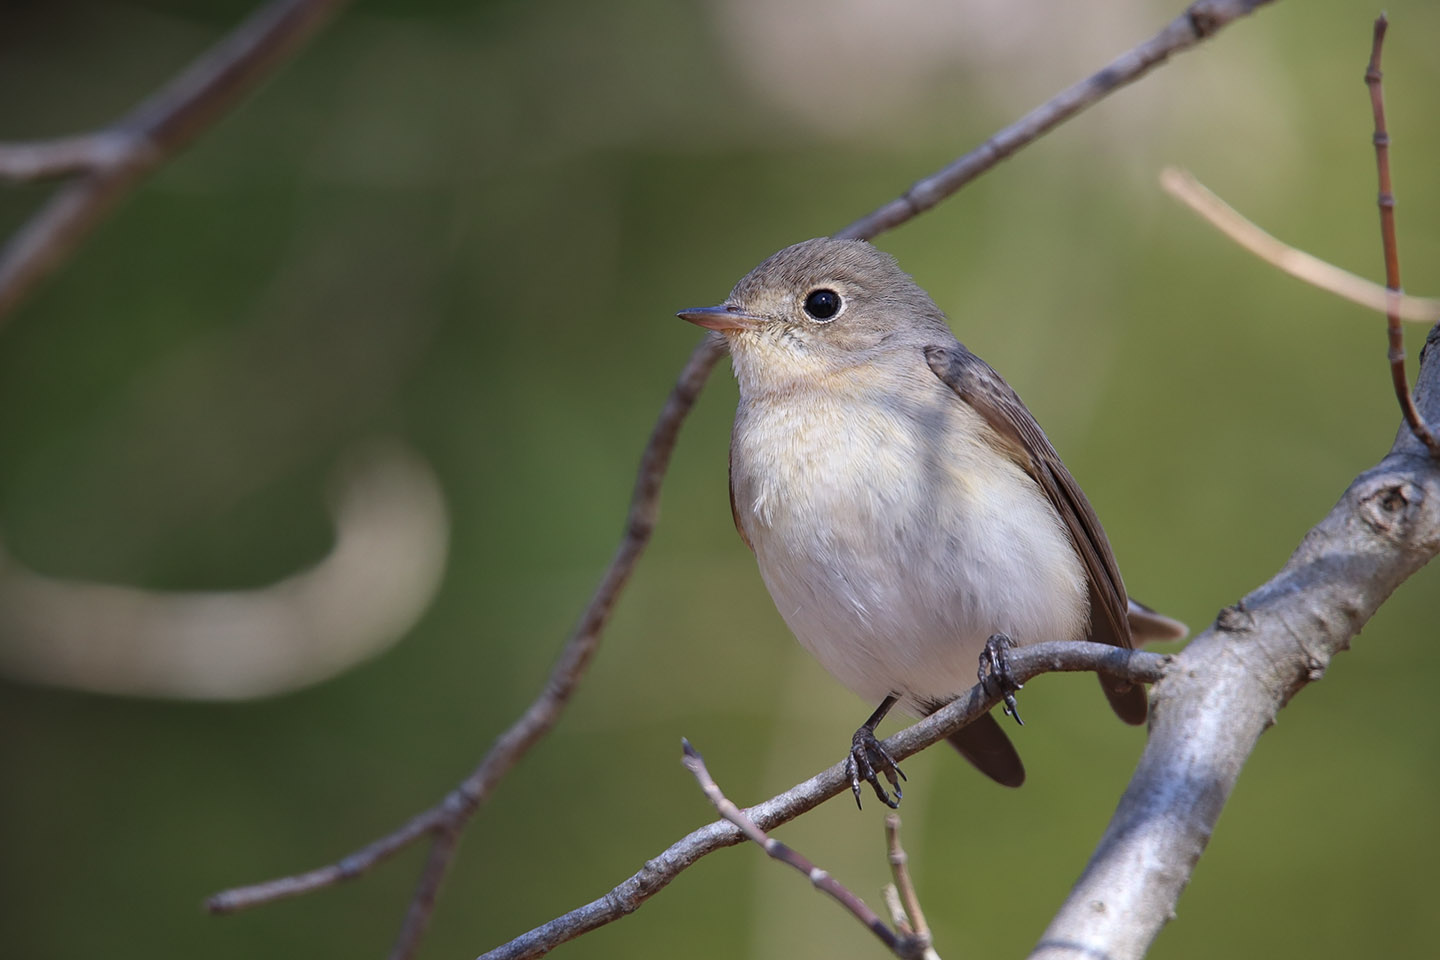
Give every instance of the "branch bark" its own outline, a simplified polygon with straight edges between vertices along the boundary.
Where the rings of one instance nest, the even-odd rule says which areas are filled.
[[[1404,423],[1392,448],[1379,464],[1357,477],[1328,515],[1310,530],[1278,575],[1220,614],[1215,623],[1189,644],[1153,692],[1153,722],[1139,766],[1089,864],[1031,956],[1046,959],[1140,958],[1172,914],[1244,763],[1281,708],[1306,685],[1321,678],[1335,655],[1344,649],[1389,595],[1440,551],[1440,468]],[[1421,363],[1418,405],[1429,420],[1440,414],[1440,329],[1432,329]]]
[[[632,913],[694,863],[711,852],[745,841],[745,835],[734,825],[722,819],[695,830],[646,863],[645,867],[603,896],[482,955],[481,960],[522,960],[540,956],[557,946]],[[1022,647],[1010,653],[1011,674],[1022,684],[1046,672],[1100,671],[1130,682],[1151,683],[1166,675],[1171,658],[1162,655],[1082,642],[1051,642]],[[885,740],[882,745],[899,762],[953,733],[1001,702],[978,684],[943,709]],[[776,796],[743,811],[760,829],[768,831],[811,810],[819,804],[851,788],[843,761]]]
[[[348,0],[275,0],[251,16],[154,95],[104,131],[48,141],[0,145],[0,178],[20,181],[76,175],[0,249],[0,323],[44,279],[66,261],[117,202],[142,179],[183,148],[300,48]]]
[[[462,829],[501,778],[555,723],[598,646],[608,616],[652,534],[663,476],[681,424],[724,350],[720,337],[709,335],[696,345],[659,417],[642,458],[624,537],[594,596],[564,648],[544,690],[521,717],[495,743],[474,773],[437,805],[411,819],[403,827],[336,862],[308,872],[217,893],[206,902],[212,913],[228,913],[316,890],[358,876],[423,837]],[[919,215],[1059,124],[1165,61],[1171,54],[1185,50],[1271,0],[1197,0],[1165,28],[1083,82],[1069,88],[930,177],[918,182],[906,194],[846,227],[836,236],[868,240]],[[591,911],[578,924],[553,921],[543,929],[566,930],[562,935],[535,938],[532,942],[550,944],[528,953],[493,952],[485,956],[537,956],[554,945],[629,913],[697,857],[740,839],[737,831],[716,846],[690,844],[658,872],[636,874],[625,893],[612,892],[614,909],[594,904],[566,916]],[[405,923],[405,930],[422,931],[455,841],[447,840],[445,849],[433,848]],[[419,940],[402,935],[390,957],[397,960],[410,956]],[[815,799],[811,792],[787,819],[834,795],[833,791]],[[774,824],[756,820],[766,829]]]

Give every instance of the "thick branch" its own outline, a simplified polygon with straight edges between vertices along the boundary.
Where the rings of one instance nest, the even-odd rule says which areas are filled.
[[[663,474],[678,428],[724,349],[720,338],[711,336],[696,346],[659,418],[642,460],[625,537],[541,696],[495,744],[474,774],[438,805],[412,819],[404,827],[335,863],[306,873],[219,893],[207,902],[213,912],[228,912],[311,891],[359,875],[423,836],[465,823],[496,783],[536,740],[553,726],[599,642],[600,632],[652,531]],[[1089,80],[1066,91],[906,194],[846,228],[838,236],[869,239],[918,215],[1061,122],[1164,61],[1171,53],[1184,50],[1269,0],[1198,0],[1175,22]],[[561,918],[542,929],[570,930],[543,942],[554,945],[630,912],[693,860],[717,847],[738,842],[738,834],[698,852],[685,853],[692,858],[669,873],[637,874],[628,884],[642,895],[612,893],[617,907],[592,911],[578,928]],[[834,794],[834,790],[793,811],[787,820]],[[425,876],[442,876],[434,851]],[[545,946],[527,953],[493,955],[533,956],[550,948]],[[417,926],[414,904],[406,927]],[[422,881],[428,913],[429,887]],[[598,901],[569,917],[597,907]]]
[[[1153,692],[1152,728],[1139,766],[1088,866],[1031,956],[1045,959],[1141,958],[1170,917],[1248,756],[1279,710],[1305,685],[1319,678],[1397,586],[1440,552],[1440,466],[1403,424],[1391,452],[1374,468],[1360,475],[1274,578],[1222,613],[1213,626],[1188,645]],[[1430,421],[1440,415],[1440,358],[1433,346],[1440,334],[1437,327],[1421,360],[1419,404]]]
[[[244,22],[157,93],[111,127],[97,133],[38,143],[0,144],[0,177],[17,180],[80,174],[78,179],[62,188],[0,251],[0,320],[7,316],[37,284],[62,264],[129,189],[185,145],[295,52],[347,0],[275,0]]]
[[[518,960],[540,956],[560,944],[630,914],[698,859],[718,849],[745,841],[745,837],[736,826],[721,819],[698,829],[647,862],[644,868],[600,898],[551,921],[483,955],[481,960]],[[1154,653],[1125,650],[1100,644],[1053,642],[1019,648],[1010,653],[1012,672],[1021,684],[1046,672],[1100,671],[1134,682],[1153,682],[1166,674],[1170,658]],[[884,748],[898,760],[903,760],[955,732],[1000,702],[977,685],[941,710],[884,741]],[[770,799],[744,811],[763,830],[770,830],[801,815],[850,788],[843,761]]]

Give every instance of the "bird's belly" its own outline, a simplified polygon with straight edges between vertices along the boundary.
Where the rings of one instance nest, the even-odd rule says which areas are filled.
[[[783,618],[802,644],[845,686],[871,702],[899,693],[913,709],[921,701],[946,699],[974,684],[979,652],[990,635],[1004,632],[1020,643],[1084,637],[1087,619],[1086,580],[1068,534],[1038,486],[1013,462],[973,438],[977,431],[963,428],[964,407],[945,424],[915,422],[883,409],[853,408],[833,417],[817,417],[813,406],[796,418],[772,417],[764,429],[736,437],[736,511],[756,551],[761,574]]]

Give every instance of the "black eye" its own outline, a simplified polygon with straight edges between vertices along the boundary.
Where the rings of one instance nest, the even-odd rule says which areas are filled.
[[[818,289],[809,293],[804,303],[804,308],[807,314],[818,321],[827,321],[831,319],[839,312],[842,302],[840,295],[835,291],[828,289]]]

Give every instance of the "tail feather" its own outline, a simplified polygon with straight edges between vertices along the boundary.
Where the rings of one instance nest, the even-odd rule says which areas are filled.
[[[1025,782],[1025,768],[1014,746],[1000,725],[991,714],[986,713],[949,737],[948,742],[967,760],[981,772],[1003,786],[1018,787]]]
[[[1184,623],[1164,615],[1130,598],[1127,615],[1135,646],[1139,647],[1146,643],[1172,641],[1183,639],[1188,635],[1188,628]]]

